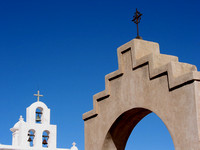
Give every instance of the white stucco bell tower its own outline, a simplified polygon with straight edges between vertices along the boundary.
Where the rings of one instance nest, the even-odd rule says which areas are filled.
[[[64,149],[56,148],[57,144],[57,126],[55,125],[50,124],[50,110],[46,105],[46,104],[40,101],[40,97],[44,96],[40,94],[38,89],[38,93],[33,95],[38,97],[37,98],[37,102],[35,102],[29,106],[26,110],[26,123],[24,120],[22,116],[20,116],[20,118],[18,122],[10,129],[13,132],[12,137],[12,146],[7,146],[7,148],[12,148],[9,150],[20,150],[22,149],[27,150],[31,149],[32,150],[40,150],[44,149],[49,150],[71,150],[69,149]],[[76,149],[78,150],[74,143],[71,149],[72,150]],[[0,145],[0,150],[2,150],[2,147],[6,148],[6,145]]]

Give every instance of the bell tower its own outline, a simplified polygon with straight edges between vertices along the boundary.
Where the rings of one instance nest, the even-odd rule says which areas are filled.
[[[6,145],[0,144],[0,150],[45,150],[78,150],[78,149],[75,142],[71,145],[73,145],[70,149],[58,148],[57,147],[57,126],[55,125],[51,125],[50,122],[50,110],[46,105],[46,104],[40,101],[40,97],[44,95],[40,95],[40,91],[38,89],[37,94],[34,94],[34,96],[37,96],[37,102],[35,102],[29,106],[26,110],[26,121],[24,121],[24,117],[20,116],[19,121],[10,129],[12,132],[12,145]]]
[[[40,93],[38,89],[38,93],[33,95],[38,97],[37,98],[37,102],[35,102],[29,106],[26,110],[26,123],[24,120],[21,115],[19,120],[14,126],[11,130],[13,133],[12,145],[16,147],[24,148],[39,149],[45,148],[50,149],[56,149],[57,139],[57,126],[55,125],[51,125],[50,122],[50,109],[46,106],[47,105],[39,100],[43,95],[40,95]]]

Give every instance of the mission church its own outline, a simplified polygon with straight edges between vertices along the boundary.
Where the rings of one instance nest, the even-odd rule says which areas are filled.
[[[0,150],[77,150],[79,149],[75,146],[76,144],[74,141],[72,145],[71,149],[57,148],[57,126],[55,125],[50,124],[50,110],[46,105],[46,104],[38,100],[41,96],[39,90],[38,90],[37,94],[34,94],[34,96],[37,96],[37,102],[35,102],[29,106],[26,110],[26,121],[24,121],[24,117],[20,116],[19,121],[10,129],[12,132],[12,145],[4,145],[0,144]]]

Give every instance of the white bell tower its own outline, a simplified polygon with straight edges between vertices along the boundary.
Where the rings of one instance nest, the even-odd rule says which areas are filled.
[[[40,93],[38,89],[38,93],[33,95],[38,97],[37,98],[37,102],[34,103],[29,106],[26,110],[26,123],[24,120],[21,115],[19,120],[10,130],[13,132],[12,137],[12,146],[0,145],[0,150],[4,147],[5,148],[10,148],[10,150],[19,150],[23,149],[27,150],[31,149],[32,150],[40,150],[44,149],[49,150],[78,150],[74,142],[72,148],[70,149],[64,149],[56,148],[57,142],[57,126],[55,125],[51,125],[50,122],[50,110],[44,103],[40,101],[40,97],[44,96],[39,94]]]

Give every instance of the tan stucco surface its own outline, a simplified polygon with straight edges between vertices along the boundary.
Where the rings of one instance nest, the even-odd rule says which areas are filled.
[[[200,96],[200,75],[195,66],[188,64],[178,62],[178,57],[160,54],[159,47],[157,43],[136,39],[133,40],[125,44],[118,48],[118,57],[119,69],[105,76],[105,90],[93,96],[93,109],[83,115],[85,130],[85,150],[124,150],[129,136],[136,124],[144,117],[150,113],[153,112],[159,116],[168,129],[172,138],[174,144],[175,150],[200,150],[199,116]]]

